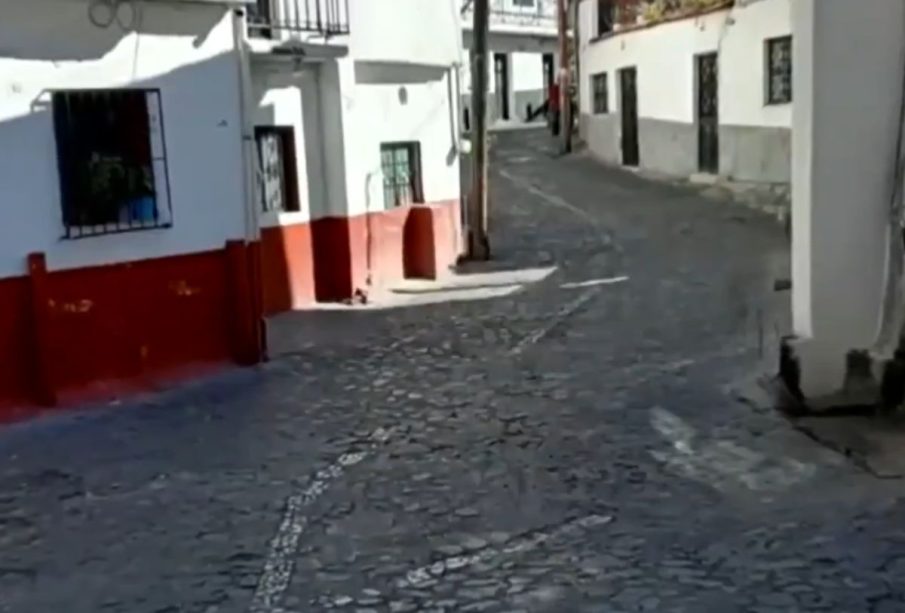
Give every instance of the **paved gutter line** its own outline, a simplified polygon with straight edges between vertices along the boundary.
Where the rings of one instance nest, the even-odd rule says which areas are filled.
[[[331,484],[343,476],[347,469],[360,463],[368,455],[368,451],[355,451],[349,450],[328,467],[318,471],[303,490],[287,498],[283,516],[276,533],[271,541],[270,548],[265,564],[249,609],[249,613],[278,613],[283,610],[278,606],[290,583],[294,567],[294,557],[298,549],[299,540],[309,525],[309,518],[304,513],[305,509],[313,505],[327,490]],[[389,440],[391,432],[380,428],[367,438],[371,447]]]

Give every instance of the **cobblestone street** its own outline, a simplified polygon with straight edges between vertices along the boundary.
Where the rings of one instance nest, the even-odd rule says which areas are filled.
[[[8,426],[0,434],[0,611],[14,613],[85,612],[162,613],[370,611],[728,612],[807,611],[905,611],[905,509],[901,482],[876,478],[793,429],[778,413],[743,399],[752,377],[772,367],[785,307],[773,279],[787,276],[788,240],[776,221],[692,189],[658,183],[578,157],[555,157],[545,131],[497,133],[491,169],[495,271],[550,270],[541,280],[492,298],[393,308],[334,309],[292,315],[273,329],[285,352],[260,368],[228,372],[177,389],[122,403]]]

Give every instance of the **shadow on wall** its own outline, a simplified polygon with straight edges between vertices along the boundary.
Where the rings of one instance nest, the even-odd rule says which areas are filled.
[[[48,104],[33,105],[30,114],[0,122],[0,151],[18,151],[0,166],[0,188],[32,212],[28,215],[6,215],[0,225],[0,264],[22,263],[17,276],[0,280],[0,407],[51,404],[79,399],[115,396],[126,390],[151,388],[160,381],[183,377],[223,362],[249,363],[260,359],[262,349],[256,249],[245,246],[242,203],[241,131],[238,122],[238,79],[235,56],[226,52],[127,86],[138,88],[159,88],[162,94],[167,164],[171,188],[172,227],[64,241],[52,113]],[[28,266],[28,253],[47,251],[47,271]],[[134,262],[92,266],[96,259]],[[56,270],[63,261],[74,269]],[[12,415],[8,410],[0,410],[0,416]]]
[[[186,5],[155,3],[152,11],[134,0],[121,2],[115,9],[95,0],[29,0],[25,2],[7,2],[3,8],[3,18],[0,24],[0,57],[16,59],[63,61],[69,60],[82,61],[101,58],[118,45],[122,39],[136,32],[143,34],[193,37],[193,46],[200,47],[224,15],[223,7],[214,6],[202,8],[198,3]],[[82,36],[73,36],[73,30],[80,26],[85,28]],[[141,45],[137,39],[136,49]]]
[[[355,77],[356,83],[366,85],[395,84],[401,85],[410,84],[422,84],[444,80],[449,71],[446,67],[431,65],[424,65],[413,63],[380,62],[370,61],[355,61]]]

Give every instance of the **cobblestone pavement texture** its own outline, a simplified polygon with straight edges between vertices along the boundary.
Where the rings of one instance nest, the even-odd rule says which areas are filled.
[[[297,350],[256,369],[237,371],[110,408],[50,417],[5,428],[0,437],[0,612],[90,612],[166,613],[354,611],[615,611],[905,611],[905,525],[900,482],[879,480],[792,430],[779,415],[741,403],[733,386],[763,367],[763,339],[773,335],[771,280],[787,266],[788,248],[782,230],[770,220],[681,188],[653,183],[580,157],[555,158],[543,132],[517,132],[497,137],[492,171],[496,268],[557,267],[548,278],[507,297],[400,309],[310,313],[297,316]],[[624,275],[623,283],[592,283]]]

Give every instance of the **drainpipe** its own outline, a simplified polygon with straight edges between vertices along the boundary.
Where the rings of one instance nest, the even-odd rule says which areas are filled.
[[[259,245],[260,233],[257,204],[259,201],[256,171],[257,165],[254,136],[254,123],[249,111],[253,105],[251,98],[252,89],[250,73],[250,61],[245,43],[246,26],[244,9],[239,8],[232,10],[233,44],[237,60],[237,70],[239,89],[239,127],[243,159],[242,190],[245,203],[245,239],[248,246],[245,250],[247,278],[241,282],[247,289],[250,323],[256,328],[252,334],[254,345],[254,356],[248,355],[249,364],[268,359],[266,327],[263,320],[262,271]]]
[[[252,106],[251,97],[252,88],[249,66],[250,62],[245,43],[245,14],[243,9],[234,9],[232,17],[234,50],[237,57],[237,67],[239,87],[240,127],[241,143],[244,163],[242,176],[243,190],[245,202],[245,239],[250,242],[259,241],[260,233],[257,205],[257,161],[254,149],[254,124],[249,111]]]

